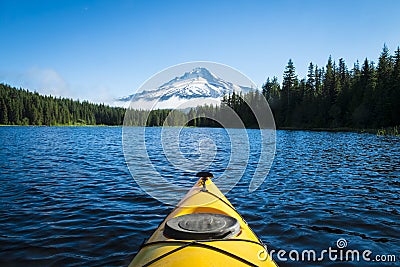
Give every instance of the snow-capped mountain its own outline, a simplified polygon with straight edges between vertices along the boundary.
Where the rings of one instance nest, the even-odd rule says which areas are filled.
[[[152,108],[156,102],[157,108],[184,108],[207,104],[218,104],[224,95],[241,92],[245,93],[250,91],[253,88],[237,85],[220,78],[204,67],[198,67],[189,72],[185,72],[182,76],[173,79],[152,90],[145,90],[127,97],[119,98],[118,101],[127,103],[131,102],[135,108],[140,108],[147,109],[149,106],[145,104],[152,104]]]

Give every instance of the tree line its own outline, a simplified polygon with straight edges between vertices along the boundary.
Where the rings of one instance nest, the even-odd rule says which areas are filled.
[[[342,127],[357,128],[372,128],[391,127],[400,125],[400,47],[396,50],[393,56],[389,53],[388,47],[384,45],[377,64],[366,58],[360,66],[358,60],[349,71],[343,58],[339,59],[337,64],[330,56],[325,67],[319,67],[311,62],[308,67],[308,73],[306,78],[300,79],[296,76],[294,62],[290,59],[284,71],[282,84],[279,83],[277,77],[268,78],[262,88],[263,95],[267,98],[275,118],[277,127],[315,128],[338,128]]]
[[[232,92],[230,95],[225,95],[221,101],[221,105],[204,105],[186,110],[159,109],[150,111],[131,109],[126,114],[124,124],[131,126],[177,126],[200,127],[216,127],[239,128],[245,127],[248,128],[259,128],[258,122],[250,107],[254,108],[261,107],[266,107],[266,102],[260,91],[256,90],[245,94]]]
[[[125,119],[126,125],[141,126],[172,126],[221,127],[220,121],[227,121],[227,109],[232,109],[237,113],[246,128],[258,128],[258,123],[249,106],[254,107],[260,107],[262,95],[267,99],[275,119],[277,128],[291,127],[298,128],[352,128],[357,129],[391,127],[400,125],[400,47],[391,55],[385,44],[376,64],[366,58],[361,65],[358,60],[350,70],[342,57],[337,63],[329,57],[327,64],[321,68],[311,62],[308,67],[307,77],[298,79],[293,61],[290,59],[284,71],[281,84],[276,76],[266,80],[262,87],[262,92],[256,90],[246,94],[234,92],[223,97],[220,106],[205,105],[193,108],[188,111],[166,109],[149,111],[143,110],[129,110]],[[0,83],[0,124],[11,125],[74,125],[78,124],[99,125],[122,125],[126,110],[122,108],[90,103],[86,101],[81,102],[70,99],[44,96]],[[238,125],[228,123],[227,127],[235,127]]]
[[[372,129],[400,126],[400,47],[395,51],[394,55],[390,55],[388,48],[384,45],[377,64],[366,58],[361,65],[358,60],[350,70],[346,64],[344,58],[340,58],[337,64],[330,56],[327,63],[323,68],[311,62],[308,67],[307,78],[298,79],[293,61],[289,60],[284,72],[281,84],[277,77],[268,78],[262,87],[262,94],[268,102],[273,114],[277,128],[297,128],[301,129],[330,128]],[[144,111],[133,113],[132,125],[151,126],[174,125],[183,125],[199,127],[221,127],[218,121],[226,121],[226,109],[230,108],[236,112],[246,128],[258,128],[258,123],[250,108],[259,106],[261,94],[258,90],[246,94],[234,93],[224,96],[220,106],[202,106],[192,109],[188,112],[165,110],[157,110],[145,113]],[[138,119],[141,117],[148,117],[147,121]]]
[[[112,107],[102,104],[94,104],[87,101],[82,102],[66,98],[58,98],[51,96],[45,96],[22,89],[18,89],[5,84],[0,84],[0,124],[7,125],[83,125],[122,125],[125,112],[125,108]]]
[[[199,106],[195,108],[192,108],[188,111],[168,109],[160,109],[148,111],[149,110],[144,110],[130,109],[126,114],[124,124],[128,126],[147,126],[151,127],[164,126],[178,126],[201,127],[221,127],[216,121],[208,118],[216,118],[216,114],[218,114],[221,108],[217,106],[207,105],[203,106]]]

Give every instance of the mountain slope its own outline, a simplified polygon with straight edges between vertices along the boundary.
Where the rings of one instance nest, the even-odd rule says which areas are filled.
[[[146,108],[146,102],[157,103],[157,108],[174,108],[181,105],[188,104],[188,106],[194,106],[219,102],[224,95],[232,94],[234,92],[248,92],[253,89],[248,87],[240,86],[224,80],[212,73],[207,68],[199,67],[185,73],[181,76],[175,78],[153,90],[147,90],[122,98],[118,99],[118,101],[125,102],[129,102],[141,108]]]

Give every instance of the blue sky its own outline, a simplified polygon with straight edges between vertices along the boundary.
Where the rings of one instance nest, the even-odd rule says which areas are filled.
[[[367,1],[293,1],[122,1],[102,0],[96,1],[38,0],[32,1],[10,0],[0,0],[0,31],[1,37],[0,82],[42,93],[89,100],[95,102],[108,102],[113,98],[130,94],[154,74],[169,66],[190,61],[213,61],[229,65],[241,71],[260,86],[269,77],[276,75],[281,81],[283,71],[289,58],[293,58],[299,77],[305,76],[307,67],[310,61],[324,66],[330,54],[336,60],[343,57],[351,68],[356,59],[362,60],[366,57],[376,61],[385,42],[392,53],[400,44],[400,1],[395,0]]]

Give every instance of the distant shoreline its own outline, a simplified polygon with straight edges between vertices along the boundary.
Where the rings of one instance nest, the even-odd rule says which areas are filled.
[[[367,133],[371,133],[375,134],[380,130],[376,129],[361,129],[346,127],[330,128],[316,127],[318,128],[302,127],[279,127],[276,129],[280,130],[297,131],[304,131],[323,132],[348,132]]]
[[[387,135],[400,136],[400,126],[395,126],[393,127],[389,127],[378,129],[360,129],[347,127],[329,128],[313,128],[303,127],[305,128],[299,127],[280,127],[276,129],[280,130],[306,131],[321,132],[349,132],[362,133],[366,133],[375,134],[379,136]]]
[[[329,128],[315,128],[303,127],[305,128],[299,127],[279,127],[275,130],[296,131],[301,131],[324,132],[343,132],[364,133],[375,134],[379,136],[389,135],[394,136],[400,136],[400,126],[396,126],[394,127],[390,127],[379,129],[360,129],[347,127]],[[123,125],[88,125],[84,124],[68,125],[8,125],[0,124],[0,127],[24,127],[22,126],[29,127],[123,127]],[[203,127],[185,126],[188,128],[206,128],[208,127]],[[164,127],[162,126],[135,126],[138,127]],[[168,127],[177,127],[175,126],[165,126]],[[218,127],[211,127],[214,128],[220,128]]]

